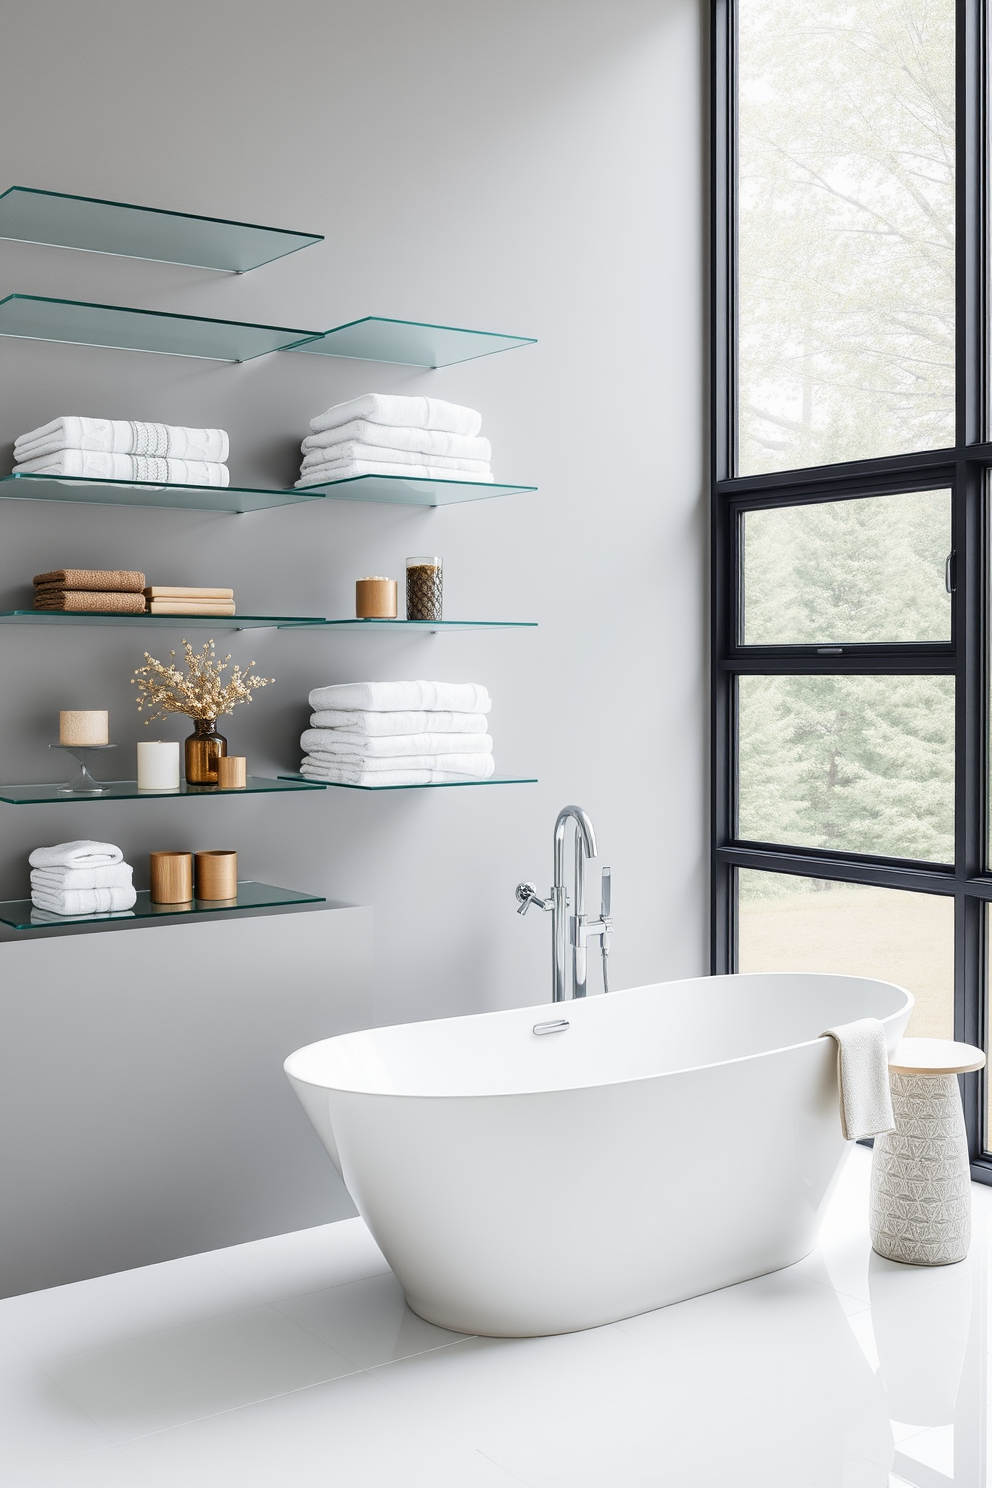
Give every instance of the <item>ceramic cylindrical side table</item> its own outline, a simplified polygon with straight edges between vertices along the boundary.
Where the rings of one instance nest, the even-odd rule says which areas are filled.
[[[971,1231],[971,1180],[969,1155],[957,1075],[982,1069],[986,1055],[976,1047],[946,1039],[903,1039],[889,1060],[890,1083],[896,1131],[875,1137],[871,1180],[870,1227],[873,1250],[885,1258],[913,1265],[947,1265],[967,1257]]]

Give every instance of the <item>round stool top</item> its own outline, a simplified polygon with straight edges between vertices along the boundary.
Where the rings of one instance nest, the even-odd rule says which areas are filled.
[[[985,1054],[976,1046],[949,1040],[930,1038],[906,1038],[901,1041],[888,1059],[888,1066],[891,1071],[909,1075],[942,1075],[972,1072],[983,1068],[986,1062]]]

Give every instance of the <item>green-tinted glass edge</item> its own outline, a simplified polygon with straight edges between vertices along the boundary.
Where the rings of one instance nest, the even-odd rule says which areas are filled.
[[[248,776],[246,787],[191,786],[184,780],[176,790],[139,790],[136,781],[97,780],[97,784],[112,787],[111,791],[101,795],[84,795],[56,794],[61,782],[48,782],[33,784],[0,784],[0,803],[13,805],[24,804],[74,804],[134,800],[147,800],[227,796],[233,795],[298,793],[322,788],[320,784],[303,780],[296,781],[278,777],[271,778]],[[132,786],[131,790],[114,793],[113,787]],[[25,792],[24,796],[14,796],[13,791]],[[71,762],[67,761],[67,772]],[[52,794],[39,794],[44,791]]]
[[[157,919],[182,920],[204,914],[221,914],[326,903],[326,897],[249,881],[238,880],[238,889],[262,890],[259,902],[238,904],[221,901],[194,899],[191,908],[151,904],[149,890],[138,891],[137,904],[132,910],[80,916],[66,916],[52,922],[31,922],[30,913],[34,907],[30,898],[0,902],[0,923],[18,931],[46,932],[87,925],[101,927],[110,924],[135,924],[152,922]],[[271,899],[271,894],[284,897]]]

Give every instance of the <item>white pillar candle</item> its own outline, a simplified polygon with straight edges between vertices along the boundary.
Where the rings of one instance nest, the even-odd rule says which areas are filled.
[[[106,745],[109,741],[109,711],[60,711],[60,744],[72,746],[85,746]]]
[[[175,741],[142,741],[137,744],[137,784],[139,789],[156,790],[179,790],[179,743]]]

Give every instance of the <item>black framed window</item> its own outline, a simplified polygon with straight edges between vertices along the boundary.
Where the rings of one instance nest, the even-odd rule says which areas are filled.
[[[713,0],[713,523],[713,970],[837,969],[899,980],[917,995],[911,1033],[964,1039],[987,1047],[987,916],[992,897],[989,840],[989,480],[987,77],[986,8],[979,0],[823,0],[814,8],[785,0]],[[975,1176],[992,1183],[992,1108],[983,1076],[969,1076],[965,1103]]]

